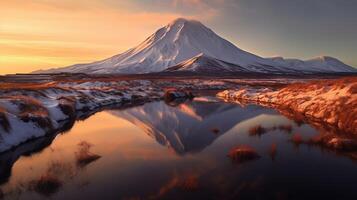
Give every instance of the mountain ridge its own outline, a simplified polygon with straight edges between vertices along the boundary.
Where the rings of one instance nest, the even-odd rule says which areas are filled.
[[[246,71],[261,73],[298,73],[300,69],[303,72],[357,72],[353,68],[332,57],[327,57],[322,61],[312,60],[307,62],[298,60],[264,58],[253,54],[243,50],[218,35],[212,30],[196,20],[189,20],[182,18],[178,18],[158,30],[137,46],[126,51],[106,59],[90,63],[82,64],[78,64],[62,68],[36,71],[35,73],[58,73],[62,72],[75,73],[102,74],[139,74],[164,71],[200,55],[204,55],[206,60],[211,60],[210,63],[222,61],[239,67],[235,71],[240,72],[243,67]],[[304,65],[314,65],[311,69]],[[338,64],[337,67],[329,66],[332,64]],[[204,65],[201,64],[200,70],[204,69]],[[171,69],[171,72],[176,71]]]
[[[334,72],[357,72],[357,69],[347,65],[338,59],[330,56],[321,56],[305,60],[298,59],[292,58],[287,58],[279,57],[280,56],[276,57],[267,58],[284,65],[290,68],[293,68],[299,70],[323,72],[333,71]],[[322,71],[321,67],[325,67],[322,69],[326,71]],[[328,69],[325,68],[327,67]]]

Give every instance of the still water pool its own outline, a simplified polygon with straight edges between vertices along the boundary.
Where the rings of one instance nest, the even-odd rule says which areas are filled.
[[[18,149],[0,156],[1,169],[0,178],[1,197],[7,199],[216,199],[312,199],[316,198],[337,199],[357,199],[357,163],[348,157],[324,150],[319,147],[293,143],[290,139],[297,133],[304,139],[319,133],[308,124],[298,124],[286,118],[273,110],[253,105],[241,106],[222,102],[208,101],[202,98],[196,101],[189,101],[176,105],[168,105],[163,102],[152,102],[141,106],[120,110],[110,110],[100,112],[83,121],[77,122],[70,131]],[[240,145],[251,146],[261,158],[241,163],[233,162],[227,155],[231,149]],[[269,130],[265,134],[251,135],[250,129],[259,125]],[[31,148],[36,149],[35,153],[18,153],[25,152],[22,148]],[[289,128],[272,128],[281,126]]]

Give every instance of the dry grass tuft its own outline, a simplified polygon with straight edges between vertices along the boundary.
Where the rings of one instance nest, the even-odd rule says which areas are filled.
[[[170,88],[165,90],[164,97],[165,102],[170,102],[176,100],[174,99],[183,98],[187,98],[191,99],[195,96],[189,91],[183,90],[172,88]]]
[[[34,190],[39,193],[44,195],[49,196],[55,193],[61,188],[63,184],[61,180],[57,177],[48,173],[48,174],[43,175],[37,180],[33,181],[31,185],[32,185],[33,190]]]
[[[27,113],[29,114],[21,115],[20,118],[21,120],[27,123],[28,122],[33,122],[39,126],[40,127],[46,130],[52,130],[53,128],[52,122],[50,118],[48,117],[36,116],[32,116],[31,113]]]
[[[32,97],[28,96],[16,95],[12,95],[14,96],[10,96],[0,97],[4,99],[5,99],[14,104],[17,105],[20,113],[24,113],[43,114],[48,114],[48,112],[46,108],[44,108],[44,107],[40,101]]]
[[[357,141],[353,140],[354,139],[342,138],[336,137],[332,139],[327,143],[327,146],[333,149],[341,151],[357,151]]]
[[[288,133],[291,133],[292,131],[292,127],[289,123],[288,125],[279,125],[278,128],[279,130],[284,131]]]
[[[211,131],[215,134],[219,134],[220,130],[217,128],[212,128]]]
[[[74,118],[75,114],[75,110],[76,98],[72,96],[63,96],[59,98],[58,99],[59,103],[59,107],[64,114],[71,117],[72,118]]]
[[[168,182],[163,185],[162,185],[157,194],[152,195],[147,199],[165,199],[166,195],[172,191],[175,190],[179,189],[179,192],[181,192],[180,190],[191,192],[197,191],[199,188],[199,177],[198,175],[193,173],[183,174],[177,174],[175,173],[173,177]]]
[[[354,86],[353,84],[349,90],[350,93],[353,94],[357,94],[357,84],[354,84]]]
[[[249,135],[252,136],[260,136],[266,133],[267,131],[267,129],[266,129],[260,125],[259,125],[249,128]]]
[[[321,145],[325,144],[329,141],[334,138],[334,135],[330,134],[319,134],[311,138],[308,142],[310,144],[317,144]]]
[[[18,96],[9,96],[5,98],[9,100],[9,101],[18,106],[19,110],[21,113],[48,114],[48,111],[44,107],[40,101],[32,97],[26,96],[16,95]]]
[[[259,159],[260,157],[256,151],[252,148],[248,146],[237,146],[229,151],[228,156],[232,161],[234,163],[241,163],[253,160]]]
[[[197,176],[192,174],[193,175],[189,175],[182,180],[178,183],[178,187],[186,191],[194,191],[198,189],[198,178]]]
[[[94,154],[90,152],[90,149],[93,145],[85,141],[83,141],[78,144],[79,149],[76,153],[76,162],[78,167],[84,167],[92,162],[96,161],[98,159],[102,157],[100,155]]]
[[[322,110],[324,112],[314,117],[321,121],[332,125],[345,132],[354,134],[357,127],[357,122],[356,118],[357,114],[357,104],[357,77],[347,77],[347,78],[323,80],[311,81],[304,83],[298,83],[289,85],[280,91],[280,96],[278,100],[280,105],[281,103],[292,110],[299,111],[301,115],[310,116],[305,114],[318,113]],[[333,102],[325,98],[331,92],[335,92],[340,89],[342,93],[336,93]],[[316,93],[315,97],[309,97],[301,98],[297,97],[313,91]],[[309,106],[302,110],[299,107],[302,102],[309,102]],[[286,94],[288,94],[296,97],[297,98],[283,100]],[[313,102],[309,100],[309,98],[313,98]]]
[[[297,133],[293,135],[291,139],[291,140],[295,145],[299,145],[303,143],[303,139],[301,135],[298,133]]]
[[[277,153],[277,145],[274,143],[273,143],[270,148],[269,153],[272,160],[274,161],[276,157]]]
[[[10,124],[10,123],[6,115],[6,110],[4,108],[0,107],[0,125],[3,129],[4,131],[9,132],[11,127]]]
[[[33,97],[25,96],[17,95],[19,96],[13,96],[1,97],[18,106],[19,112],[20,113],[15,113],[22,121],[27,122],[33,122],[39,126],[39,127],[50,130],[53,128],[52,123],[49,117],[49,113],[47,109],[43,106],[41,102],[34,98]]]
[[[21,194],[25,192],[36,192],[41,195],[45,196],[46,198],[50,198],[54,194],[59,191],[64,184],[66,180],[72,179],[76,173],[73,169],[71,163],[67,163],[62,161],[50,161],[48,164],[47,169],[42,175],[30,180],[24,182],[20,181],[18,184],[14,185],[14,188],[9,191],[7,191],[6,195],[10,194],[14,194],[16,195]]]
[[[347,138],[342,136],[331,134],[321,134],[312,138],[307,142],[310,144],[319,145],[323,147],[327,147],[327,148],[341,152],[344,152],[357,151],[357,142],[355,138]]]

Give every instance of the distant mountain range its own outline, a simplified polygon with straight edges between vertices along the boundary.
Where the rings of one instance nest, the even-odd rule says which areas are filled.
[[[47,70],[41,70],[33,73],[59,73],[63,72],[74,73],[105,74],[138,74],[164,71],[169,72],[181,71],[206,73],[227,72],[271,73],[277,74],[286,73],[325,73],[348,72],[357,72],[357,69],[351,67],[347,65],[335,58],[324,56],[305,61],[296,59],[285,59],[280,57],[268,58],[263,58],[240,49],[228,41],[222,38],[198,21],[179,18],[158,30],[139,45],[122,53],[107,59],[86,64],[78,64],[67,67]]]

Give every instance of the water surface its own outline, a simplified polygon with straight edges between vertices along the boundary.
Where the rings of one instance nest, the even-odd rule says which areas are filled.
[[[77,122],[70,131],[44,141],[46,147],[29,155],[19,155],[18,150],[0,157],[2,166],[1,189],[5,198],[12,199],[159,199],[234,199],[238,198],[273,199],[329,198],[350,199],[357,197],[357,164],[349,158],[326,151],[315,146],[297,145],[291,142],[292,135],[299,133],[304,138],[311,137],[319,132],[307,124],[299,125],[272,110],[253,105],[242,106],[219,102],[188,101],[184,103],[168,105],[163,102],[155,102],[123,110],[112,110],[100,112],[83,121]],[[230,149],[239,145],[248,145],[256,150],[261,157],[256,160],[238,164],[231,161],[227,155]],[[274,129],[260,136],[249,136],[249,128],[260,124],[265,127],[292,126],[292,131]],[[87,154],[102,156],[81,165],[78,161],[78,156],[83,150],[83,144],[88,144]],[[48,188],[38,188],[36,185],[41,177],[55,177],[58,182]],[[272,146],[276,146],[276,153],[271,151]]]

